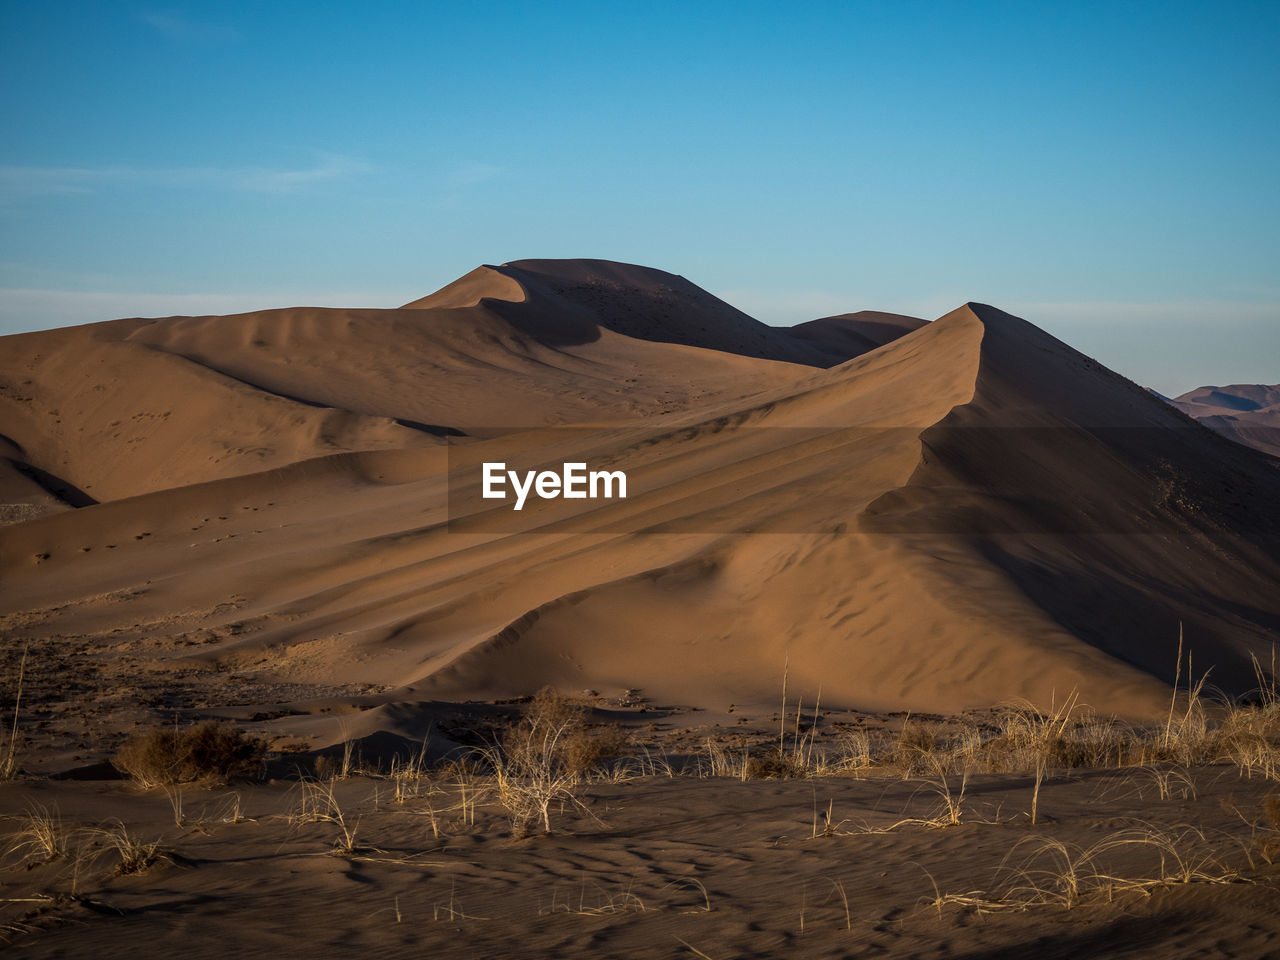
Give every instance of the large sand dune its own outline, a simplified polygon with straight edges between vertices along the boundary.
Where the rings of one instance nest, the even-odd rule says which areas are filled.
[[[367,724],[393,726],[398,703],[520,696],[548,683],[569,690],[639,688],[653,698],[712,708],[775,701],[785,662],[791,685],[836,707],[952,711],[1021,696],[1045,703],[1075,687],[1098,710],[1147,717],[1167,708],[1180,627],[1200,669],[1229,690],[1253,684],[1251,654],[1266,656],[1280,633],[1280,506],[1274,460],[1225,440],[1023,320],[971,303],[931,323],[876,313],[827,318],[789,332],[764,326],[673,274],[600,261],[524,261],[480,269],[401,310],[290,309],[232,316],[119,321],[0,340],[0,492],[42,516],[0,530],[0,606],[9,638],[76,637],[87,643],[167,650],[185,670],[227,670],[284,684],[363,683],[376,692]],[[584,460],[628,472],[627,500],[535,503],[518,515],[473,496],[481,460],[521,463]]]

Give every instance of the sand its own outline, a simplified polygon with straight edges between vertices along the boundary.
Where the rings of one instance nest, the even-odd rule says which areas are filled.
[[[182,660],[212,671],[232,665],[281,682],[321,683],[336,675],[377,688],[391,701],[517,697],[539,686],[632,688],[710,708],[772,699],[785,660],[797,682],[843,708],[958,710],[1021,696],[1039,702],[1074,687],[1099,711],[1158,717],[1175,665],[1178,633],[1226,690],[1252,683],[1251,655],[1268,656],[1279,612],[1274,464],[1191,424],[1157,399],[1034,327],[990,307],[968,304],[932,323],[866,314],[816,321],[809,331],[870,331],[884,345],[845,344],[856,356],[834,365],[811,349],[818,341],[760,325],[673,274],[596,261],[526,261],[476,270],[445,290],[398,310],[283,310],[229,317],[122,321],[6,338],[4,381],[25,392],[6,403],[4,431],[27,495],[36,469],[97,502],[49,512],[0,533],[1,608],[13,637],[69,636],[200,645]],[[514,514],[476,498],[480,462],[582,458],[630,473],[629,499],[578,508],[561,499]]]
[[[454,704],[498,704],[548,686],[621,704],[665,705],[664,722],[693,739],[776,709],[784,674],[791,697],[851,715],[955,714],[1021,698],[1046,708],[1071,693],[1103,715],[1159,723],[1184,651],[1229,695],[1250,690],[1280,631],[1280,497],[1275,460],[1220,418],[1267,411],[1275,398],[1222,390],[1176,402],[1203,409],[1210,429],[1023,320],[970,302],[933,321],[866,311],[770,329],[672,273],[588,259],[485,265],[434,294],[395,310],[296,308],[228,316],[122,320],[0,339],[0,687],[12,691],[26,649],[23,773],[36,777],[99,765],[127,733],[162,719],[220,716],[305,754],[356,738],[445,749],[457,742],[437,722]],[[676,935],[711,956],[847,955],[829,889],[857,889],[858,949],[902,955],[1016,955],[1043,921],[1005,917],[974,931],[964,913],[920,913],[924,874],[902,864],[928,856],[958,889],[1008,852],[1008,830],[889,841],[799,837],[816,795],[809,786],[646,781],[592,793],[609,815],[532,846],[482,829],[457,834],[466,865],[372,867],[322,857],[278,823],[176,836],[183,859],[136,879],[93,880],[103,900],[124,911],[120,954],[164,912],[172,948],[216,916],[220,935],[278,953],[279,910],[235,890],[254,849],[278,851],[250,869],[306,907],[324,950],[451,948],[460,956],[506,956],[529,936],[548,955],[678,955]],[[1111,930],[1192,951],[1239,903],[1213,890],[1173,892],[1062,922],[1060,955],[1096,954]],[[533,502],[520,514],[479,497],[479,463],[495,460],[526,467],[577,459],[628,473],[626,500]],[[158,804],[117,784],[59,785],[39,780],[0,786],[0,804],[14,813],[35,797],[160,829]],[[379,848],[423,852],[420,821],[354,796]],[[34,955],[75,954],[98,926],[58,923],[56,936],[23,941]],[[670,887],[677,862],[709,882],[715,920],[686,915],[688,886]],[[1057,785],[1071,830],[1091,830],[1085,780]],[[838,803],[874,807],[886,785],[833,783]],[[1250,955],[1275,932],[1265,924],[1222,941],[1221,954]],[[463,881],[470,919],[440,919],[445,885]],[[281,807],[289,786],[246,788],[269,810]],[[1243,789],[1257,807],[1264,786],[1204,786],[1206,798]],[[653,911],[600,912],[632,893]],[[796,903],[825,897],[801,935]],[[1180,942],[1169,911],[1202,917]],[[982,789],[1019,796],[1026,782],[995,779]],[[415,917],[412,933],[396,928],[395,899]],[[378,910],[377,927],[352,921]]]
[[[359,813],[359,852],[347,858],[328,854],[338,830],[332,823],[290,824],[285,817],[298,800],[284,785],[185,791],[186,827],[177,827],[164,795],[141,796],[126,784],[32,784],[5,796],[6,810],[20,812],[24,803],[57,804],[68,822],[118,817],[169,854],[140,874],[115,876],[110,853],[81,868],[77,898],[8,905],[2,918],[26,931],[12,940],[13,955],[30,957],[180,955],[192,957],[330,955],[497,957],[1046,957],[1268,957],[1280,942],[1276,866],[1250,872],[1249,882],[1175,884],[1113,895],[1112,901],[981,913],[958,904],[932,905],[942,895],[975,895],[999,886],[1005,856],[1019,863],[1047,837],[1083,850],[1137,821],[1171,833],[1190,820],[1204,825],[1234,869],[1247,868],[1248,826],[1233,811],[1256,811],[1261,786],[1213,771],[1201,771],[1194,799],[1160,800],[1140,776],[1098,772],[1047,784],[1040,800],[1045,819],[1033,828],[1024,813],[1031,791],[1027,778],[991,775],[974,779],[968,822],[942,829],[910,825],[874,834],[904,817],[932,817],[936,799],[917,782],[894,780],[760,781],[658,777],[590,788],[586,810],[564,817],[556,834],[513,842],[501,820],[483,808],[473,824],[460,824],[456,789],[399,804],[389,801],[387,787],[359,778],[337,783],[337,798],[349,813]],[[71,865],[61,861],[0,873],[5,897],[68,887]],[[1159,859],[1136,847],[1107,864],[1119,875],[1149,873]],[[827,805],[833,812],[833,835],[824,835]],[[230,822],[237,801],[243,822]]]
[[[1174,406],[1216,432],[1273,456],[1280,456],[1280,385],[1230,385],[1225,387],[1207,386],[1189,391],[1172,400]]]

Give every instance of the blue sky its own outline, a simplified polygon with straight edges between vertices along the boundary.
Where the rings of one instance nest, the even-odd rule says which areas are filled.
[[[379,3],[197,3],[175,6],[104,2],[0,3],[0,333],[129,315],[218,312],[297,304],[392,306],[427,293],[477,265],[523,258],[587,256],[635,262],[678,272],[767,322],[784,324],[865,307],[935,316],[971,298],[1017,312],[1129,376],[1172,394],[1205,383],[1280,381],[1280,3],[971,3],[906,1],[827,3]]]

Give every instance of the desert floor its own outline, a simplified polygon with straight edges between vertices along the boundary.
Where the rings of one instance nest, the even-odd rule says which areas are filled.
[[[491,776],[454,764],[395,777],[354,756],[347,771],[335,756],[322,780],[301,780],[277,759],[267,782],[144,790],[128,780],[21,778],[0,785],[1,923],[7,954],[31,957],[308,956],[589,957],[1267,957],[1280,950],[1280,835],[1276,783],[1233,764],[1049,771],[1036,799],[1034,775],[849,770],[840,775],[741,779],[743,747],[768,735],[757,731],[721,730],[715,749],[677,755],[655,744],[579,784],[550,808],[552,831],[516,838]],[[30,840],[31,817],[57,821],[65,852],[52,859]],[[120,848],[126,838],[140,860],[127,871]]]

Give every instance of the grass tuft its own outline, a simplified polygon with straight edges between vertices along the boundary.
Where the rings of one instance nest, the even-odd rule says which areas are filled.
[[[71,835],[55,807],[52,811],[40,804],[33,804],[24,815],[17,818],[21,825],[13,837],[6,855],[16,858],[30,867],[66,858]]]

